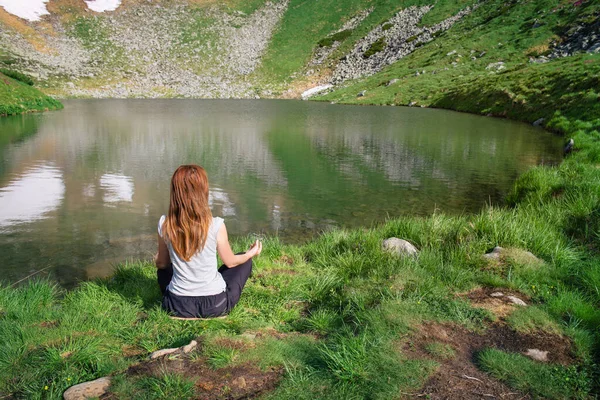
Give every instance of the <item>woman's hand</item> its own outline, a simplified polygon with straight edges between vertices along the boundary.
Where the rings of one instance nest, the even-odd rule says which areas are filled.
[[[261,254],[262,249],[262,244],[263,243],[258,240],[256,240],[250,247],[246,254],[247,255],[251,258],[252,258]]]

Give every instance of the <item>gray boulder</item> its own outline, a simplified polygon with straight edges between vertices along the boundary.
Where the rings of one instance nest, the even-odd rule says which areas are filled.
[[[64,392],[63,396],[65,400],[80,400],[100,397],[105,394],[110,386],[111,382],[111,377],[104,377],[95,380],[78,384],[71,387]]]
[[[418,254],[418,249],[408,241],[394,237],[387,239],[383,241],[382,245],[382,249],[386,252],[400,256],[407,255],[414,256]]]

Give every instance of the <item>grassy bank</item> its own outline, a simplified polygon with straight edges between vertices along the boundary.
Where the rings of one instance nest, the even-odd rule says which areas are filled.
[[[33,281],[17,288],[4,287],[0,292],[1,334],[5,339],[0,346],[0,393],[29,398],[57,398],[72,384],[114,374],[111,392],[118,398],[218,398],[242,390],[226,378],[241,370],[248,388],[269,398],[395,398],[407,393],[418,394],[428,379],[442,373],[464,344],[452,334],[487,336],[488,331],[507,326],[508,338],[496,346],[501,349],[511,348],[507,343],[539,340],[558,358],[556,363],[533,362],[517,352],[504,352],[489,344],[476,352],[479,368],[498,378],[527,395],[550,398],[587,398],[596,385],[600,292],[599,259],[567,234],[572,219],[555,199],[553,206],[540,208],[531,202],[508,209],[487,209],[477,216],[412,218],[396,219],[374,229],[330,232],[303,246],[287,246],[268,238],[239,305],[226,319],[199,321],[172,321],[160,308],[154,268],[146,262],[120,266],[111,279],[84,283],[67,294],[46,281]],[[529,307],[510,307],[508,315],[487,307],[471,296],[483,288],[514,293],[529,302]],[[180,346],[199,336],[202,345],[190,355],[148,364],[148,353],[161,348]],[[381,240],[391,236],[406,238],[420,249],[419,257],[398,257],[381,251]],[[481,256],[497,244],[513,250],[496,262],[487,261]],[[276,387],[254,387],[250,377],[276,375]],[[424,339],[423,326],[443,327],[449,335]],[[222,380],[205,383],[201,378],[212,371]],[[528,249],[540,259],[526,255],[515,249]],[[581,199],[563,199],[584,206]],[[556,343],[566,341],[567,347],[562,351]],[[203,370],[203,376],[188,373]]]
[[[26,112],[60,109],[63,107],[60,102],[43,94],[43,93],[24,82],[11,78],[0,72],[0,116],[6,115],[19,114]]]

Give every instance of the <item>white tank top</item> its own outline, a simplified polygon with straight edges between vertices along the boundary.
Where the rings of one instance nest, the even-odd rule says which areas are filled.
[[[221,275],[217,269],[217,234],[223,222],[223,218],[214,217],[209,228],[207,238],[203,249],[194,254],[189,261],[182,260],[176,253],[171,245],[167,240],[166,242],[173,267],[173,276],[171,281],[167,288],[170,293],[180,296],[205,296],[218,294],[226,291],[226,284]],[[166,218],[164,215],[160,218],[158,225],[158,232],[160,237],[164,239],[162,232],[162,226]]]

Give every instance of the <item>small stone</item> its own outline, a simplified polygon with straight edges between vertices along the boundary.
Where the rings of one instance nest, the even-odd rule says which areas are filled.
[[[362,91],[357,94],[357,97],[361,97],[365,96],[366,92],[365,90]]]
[[[409,107],[413,107],[413,106],[417,105],[417,102],[413,101],[408,104]]]
[[[187,354],[188,353],[195,349],[198,344],[196,340],[192,340],[189,344],[182,347],[182,351]]]
[[[484,255],[483,256],[484,258],[489,259],[499,259],[499,258],[501,254],[504,249],[502,247],[496,246],[491,252]]]
[[[397,81],[398,83],[398,79],[394,79],[390,80],[390,81],[386,83],[386,86],[390,86],[396,83]]]
[[[241,376],[233,380],[232,383],[234,385],[241,389],[242,389],[246,388],[247,384],[245,378]]]
[[[167,348],[169,349],[164,349],[158,350],[150,354],[150,359],[155,359],[166,355],[171,354],[179,350],[179,348]]]
[[[413,256],[418,254],[418,249],[408,241],[393,237],[387,239],[383,241],[382,245],[383,251],[397,255],[409,255]]]
[[[528,349],[527,351],[523,353],[526,356],[534,360],[542,362],[547,362],[548,360],[548,351],[544,351],[537,349]]]
[[[497,62],[495,63],[491,63],[486,66],[486,70],[494,69],[498,71],[505,69],[506,67],[504,62]]]
[[[505,295],[501,292],[493,292],[495,293],[491,293],[490,296],[493,297],[502,297]]]
[[[523,306],[527,306],[527,305],[524,301],[519,298],[515,296],[507,296],[507,299],[511,302],[516,305]]]
[[[78,384],[71,387],[64,392],[63,397],[66,400],[80,400],[99,397],[105,394],[110,386],[111,382],[111,377],[103,377],[98,379],[91,381]]]

